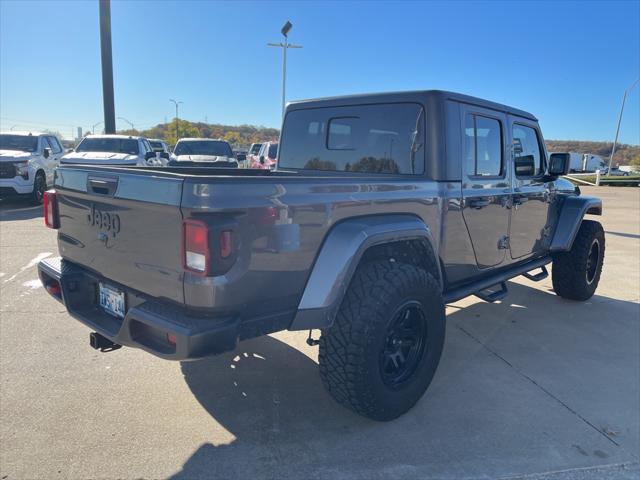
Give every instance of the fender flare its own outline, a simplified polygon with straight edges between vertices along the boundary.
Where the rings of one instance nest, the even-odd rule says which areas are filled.
[[[305,330],[326,328],[331,326],[356,269],[365,251],[372,246],[404,240],[423,239],[427,241],[433,253],[437,252],[431,231],[421,219],[413,215],[401,214],[389,214],[349,219],[335,225],[327,235],[316,258],[300,301],[296,315],[288,330]],[[442,285],[442,278],[439,261],[435,261],[438,279]]]
[[[602,203],[601,199],[595,197],[569,196],[564,199],[556,228],[550,247],[551,253],[558,252],[569,251],[572,247],[575,238],[580,227],[585,214],[602,215]]]

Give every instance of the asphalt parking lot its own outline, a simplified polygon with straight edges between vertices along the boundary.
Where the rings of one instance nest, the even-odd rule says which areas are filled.
[[[36,261],[57,253],[54,231],[44,228],[40,210],[19,202],[0,205],[0,472],[2,479],[311,478],[365,479],[438,478],[534,478],[573,479],[640,478],[640,188],[585,188],[582,192],[603,197],[607,246],[603,278],[596,296],[586,303],[573,303],[553,295],[550,279],[535,284],[523,278],[510,282],[511,295],[499,304],[486,304],[472,297],[449,306],[446,349],[430,390],[412,411],[394,422],[383,424],[363,419],[335,404],[322,387],[317,371],[317,349],[305,344],[306,333],[286,332],[241,343],[236,352],[205,360],[181,364],[164,361],[142,352],[125,348],[112,353],[97,353],[88,346],[88,329],[68,317],[62,306],[48,297],[37,280]]]

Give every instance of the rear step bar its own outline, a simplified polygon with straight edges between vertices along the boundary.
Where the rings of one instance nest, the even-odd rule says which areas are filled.
[[[548,276],[548,272],[544,267],[552,261],[551,256],[546,256],[527,263],[510,267],[482,278],[475,282],[454,288],[443,293],[443,298],[445,303],[451,303],[472,295],[476,295],[485,300],[480,294],[490,298],[492,294],[503,295],[502,297],[491,300],[486,300],[492,302],[505,297],[507,291],[506,286],[497,292],[492,292],[488,294],[484,294],[481,292],[497,285],[501,285],[508,280],[520,275],[524,275],[531,280],[535,281],[539,281]],[[544,270],[533,276],[527,272],[540,268]]]

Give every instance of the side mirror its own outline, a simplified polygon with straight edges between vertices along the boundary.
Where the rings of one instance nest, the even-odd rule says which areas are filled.
[[[264,164],[265,162],[265,158],[264,156],[260,156],[259,159],[260,164]]]
[[[549,162],[548,173],[551,176],[560,176],[565,175],[568,173],[570,165],[570,153],[552,153],[549,158]]]
[[[45,148],[43,151],[43,155],[45,159],[49,158],[49,157],[51,154],[51,148]]]
[[[533,155],[527,155],[523,156],[519,156],[515,158],[515,170],[516,176],[521,177],[530,177],[535,175],[535,160]]]
[[[144,157],[146,161],[147,161],[156,157],[156,153],[152,151],[150,152],[146,152]]]

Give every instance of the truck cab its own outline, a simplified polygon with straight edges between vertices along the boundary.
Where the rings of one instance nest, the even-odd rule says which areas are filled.
[[[9,131],[0,133],[0,196],[5,197],[17,195],[28,196],[33,203],[40,204],[47,187],[53,185],[54,171],[64,153],[59,138],[49,133]]]

